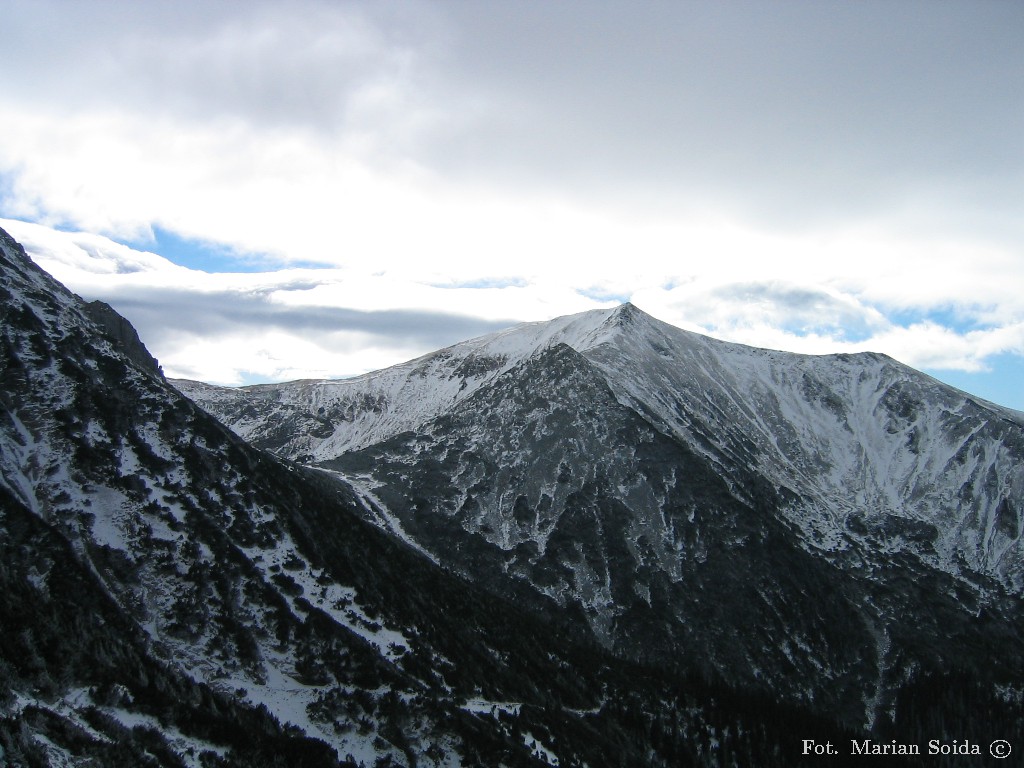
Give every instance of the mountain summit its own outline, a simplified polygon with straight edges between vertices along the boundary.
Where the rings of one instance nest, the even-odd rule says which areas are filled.
[[[343,474],[359,491],[368,519],[489,590],[532,609],[566,615],[612,652],[814,704],[851,723],[872,723],[890,716],[899,690],[913,670],[959,670],[989,679],[997,657],[1007,685],[1023,672],[1021,598],[1024,586],[1021,507],[1024,502],[1024,421],[1019,413],[984,403],[879,354],[805,356],[726,343],[677,329],[629,305],[528,324],[454,345],[393,368],[345,380],[307,381],[232,389],[180,381],[174,384],[250,442],[293,460]]]

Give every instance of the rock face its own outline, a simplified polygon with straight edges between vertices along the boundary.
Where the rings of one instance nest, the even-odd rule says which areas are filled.
[[[879,357],[817,363],[722,345],[660,325],[631,307],[514,329],[351,382],[309,382],[243,391],[177,383],[269,453],[246,442],[166,382],[128,323],[107,308],[90,307],[34,266],[21,247],[0,230],[0,764],[15,766],[581,766],[791,765],[800,758],[798,733],[817,740],[968,738],[985,743],[1023,730],[1019,548],[1019,415],[978,404]],[[867,372],[860,388],[880,421],[876,433],[845,393],[853,371]],[[884,459],[900,469],[870,485],[843,486]],[[831,432],[800,427],[798,406],[834,421]],[[864,443],[855,460],[836,465],[841,439]]]
[[[881,355],[803,356],[728,344],[673,328],[628,305],[524,326],[472,340],[390,369],[343,381],[307,381],[228,390],[179,380],[177,386],[248,440],[288,458],[345,474],[364,497],[370,519],[486,588],[519,604],[569,615],[615,655],[721,678],[745,689],[767,689],[794,702],[808,702],[852,724],[888,719],[899,687],[915,670],[960,668],[973,675],[1021,681],[1021,597],[1024,584],[1021,507],[1024,496],[1024,416],[977,400]]]
[[[133,326],[106,303],[101,301],[93,301],[83,305],[87,315],[120,350],[128,358],[139,367],[152,373],[162,376],[163,374],[158,362],[145,347]]]

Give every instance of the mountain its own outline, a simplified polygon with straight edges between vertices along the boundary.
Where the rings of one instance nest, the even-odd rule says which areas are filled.
[[[910,544],[888,557],[873,543],[889,529],[850,532],[864,562],[828,556],[783,514],[791,498],[748,469],[715,465],[713,441],[700,452],[624,400],[591,357],[569,345],[614,338],[629,319],[651,322],[632,309],[538,326],[468,345],[482,354],[459,359],[458,347],[375,378],[391,387],[354,395],[350,421],[369,437],[311,467],[251,445],[171,386],[128,322],[107,306],[86,304],[37,268],[18,244],[0,230],[0,764],[12,766],[460,766],[790,766],[802,757],[802,738],[842,745],[869,738],[991,740],[1022,732],[1019,596],[1012,588],[1012,571],[949,571],[914,561]],[[891,622],[881,670],[859,627],[864,616]],[[295,404],[290,418],[325,417],[328,407]],[[793,670],[772,666],[788,639]],[[234,393],[178,383],[230,401]],[[893,757],[890,765],[925,765],[925,759]],[[658,484],[664,498],[655,505],[643,489]],[[860,759],[842,752],[831,765],[856,765]],[[491,502],[511,503],[507,519]],[[836,693],[819,683],[830,674]]]
[[[351,379],[223,388],[179,380],[175,385],[247,440],[282,457],[345,475],[364,501],[366,518],[503,599],[542,614],[562,616],[618,657],[709,678],[813,708],[852,726],[876,727],[899,719],[896,702],[909,679],[955,672],[1017,697],[1024,681],[1024,568],[1021,509],[1024,504],[1024,415],[970,397],[879,354],[804,356],[734,345],[676,329],[628,305],[525,325],[456,345],[395,367]]]

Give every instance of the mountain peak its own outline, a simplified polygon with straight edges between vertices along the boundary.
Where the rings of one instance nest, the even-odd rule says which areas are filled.
[[[630,302],[625,302],[614,308],[609,314],[609,319],[613,320],[619,327],[626,327],[640,319],[651,317],[645,313]]]
[[[627,301],[609,309],[599,309],[568,316],[569,317],[577,317],[589,315],[593,313],[594,316],[599,317],[606,321],[613,320],[619,322],[651,316],[646,313],[631,302]]]

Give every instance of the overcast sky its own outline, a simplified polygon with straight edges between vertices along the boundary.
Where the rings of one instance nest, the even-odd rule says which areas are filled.
[[[5,24],[0,73],[0,222],[63,282],[89,298],[105,298],[130,319],[169,374],[227,383],[357,374],[522,320],[537,320],[628,300],[674,325],[745,343],[804,352],[878,350],[998,402],[1024,409],[1024,6],[1008,1],[505,2],[125,2],[0,0]]]

